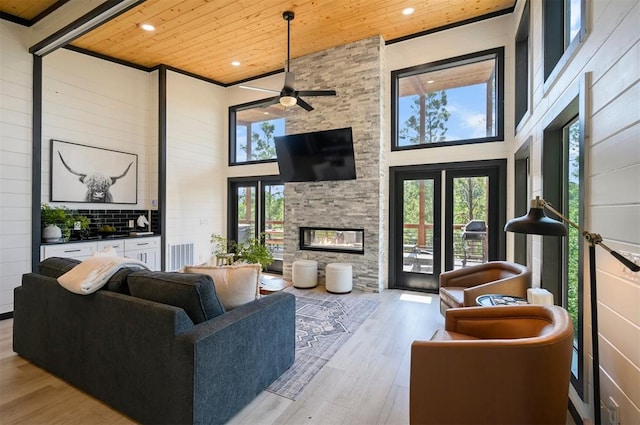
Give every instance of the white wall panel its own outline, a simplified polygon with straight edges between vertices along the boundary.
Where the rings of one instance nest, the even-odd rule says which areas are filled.
[[[635,165],[640,164],[640,131],[640,125],[636,125],[627,128],[604,140],[601,140],[590,148],[590,157],[594,159],[590,163],[590,171],[591,175],[596,175]]]
[[[166,243],[171,244],[195,242],[195,261],[206,262],[210,256],[210,234],[215,233],[226,233],[224,217],[226,216],[226,170],[227,160],[225,147],[227,143],[225,136],[227,99],[226,90],[222,87],[170,71],[167,76],[167,207]]]
[[[22,274],[31,271],[31,173],[32,59],[27,50],[27,30],[23,27],[0,19],[0,314],[13,311],[13,289],[20,284]]]
[[[156,126],[151,126],[148,117],[157,106],[151,102],[149,87],[151,79],[150,73],[63,49],[47,55],[43,60],[43,127],[42,150],[42,202],[49,202],[50,139],[58,140],[114,150],[138,155],[138,204],[127,204],[127,209],[150,209],[149,199],[157,199],[157,189],[148,185],[148,174],[157,173],[157,164],[150,164],[150,159],[157,151],[157,140],[154,135]],[[82,208],[93,208],[122,209],[124,204],[82,204]]]

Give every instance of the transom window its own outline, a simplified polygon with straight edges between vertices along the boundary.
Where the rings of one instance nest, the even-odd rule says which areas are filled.
[[[394,138],[393,150],[503,140],[503,66],[504,48],[499,48],[395,71],[392,72],[392,122]]]
[[[276,154],[274,140],[276,136],[281,136],[285,134],[285,120],[283,108],[278,105],[270,105],[265,107],[261,101],[229,107],[229,118],[230,156],[229,165],[271,161],[276,160]]]

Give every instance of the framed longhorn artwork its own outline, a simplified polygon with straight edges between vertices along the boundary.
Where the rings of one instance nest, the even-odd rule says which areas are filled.
[[[57,202],[132,204],[137,204],[137,189],[138,155],[134,154],[51,139],[50,160],[50,202]]]

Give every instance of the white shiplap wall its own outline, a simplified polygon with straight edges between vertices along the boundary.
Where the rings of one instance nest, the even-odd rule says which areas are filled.
[[[167,76],[167,180],[166,199],[167,203],[165,236],[167,244],[177,244],[195,241],[195,262],[206,262],[210,256],[210,234],[214,233],[225,234],[224,219],[226,215],[226,171],[227,165],[225,129],[227,125],[226,114],[227,105],[226,92],[224,88],[174,72],[168,71]]]
[[[20,285],[22,274],[31,271],[31,176],[32,78],[32,57],[27,51],[27,30],[23,27],[0,19],[0,314],[13,311],[13,288]]]
[[[149,73],[67,50],[62,49],[43,57],[43,120],[42,143],[42,202],[49,202],[50,139],[54,139],[129,153],[138,154],[138,204],[68,204],[69,208],[150,209],[150,199],[157,199],[157,185],[151,187],[150,182],[157,180],[157,163],[150,163],[152,158],[157,158],[157,124],[150,123],[149,116],[157,109],[156,104],[151,104],[150,82],[152,78]]]
[[[580,92],[582,81],[587,81],[580,94],[587,98],[586,185],[585,225],[588,229],[600,233],[611,248],[640,256],[640,33],[640,3],[636,0],[587,0],[587,36],[561,70],[552,84],[545,89],[542,79],[542,2],[533,0],[531,4],[532,21],[530,47],[533,60],[533,98],[529,116],[516,136],[516,150],[527,138],[532,137],[532,179],[534,195],[542,193],[541,157],[544,127]],[[603,250],[597,248],[597,262],[601,399],[606,403],[611,396],[620,405],[619,420],[622,424],[640,424],[640,301],[640,274],[626,271],[623,266]],[[585,309],[585,338],[588,354],[586,359],[590,401],[584,404],[572,390],[571,398],[583,417],[593,418],[590,335],[590,314],[588,304]],[[539,276],[541,248],[539,237],[534,237],[534,275]],[[515,33],[517,18],[512,26]],[[585,288],[587,302],[589,288]],[[603,420],[608,417],[603,409]]]

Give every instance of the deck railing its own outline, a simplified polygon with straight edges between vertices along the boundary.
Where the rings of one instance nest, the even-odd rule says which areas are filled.
[[[473,241],[465,241],[462,237],[462,232],[465,224],[453,224],[454,232],[454,259],[462,261],[470,260],[482,262],[486,260],[487,251],[486,244],[486,240],[477,242]],[[404,254],[413,252],[416,248],[430,251],[434,248],[431,243],[433,231],[433,223],[420,224],[416,223],[405,223],[403,226],[404,242]],[[265,245],[269,248],[273,255],[281,258],[284,248],[284,221],[280,220],[266,220],[265,225],[266,229],[265,234]],[[239,225],[247,225],[251,229],[255,229],[255,222],[250,220],[238,220]],[[417,236],[419,232],[424,232],[421,237]],[[419,244],[419,239],[426,242],[423,244]]]

